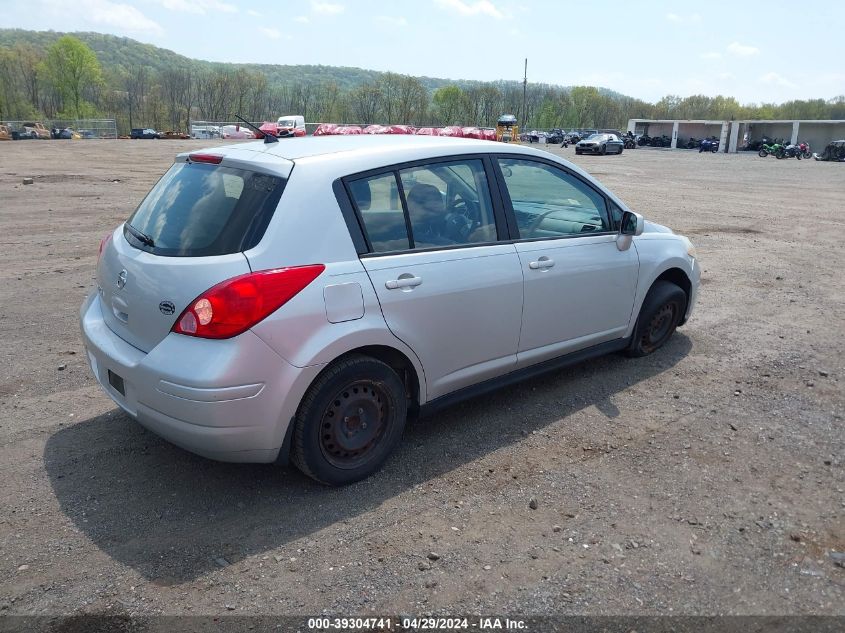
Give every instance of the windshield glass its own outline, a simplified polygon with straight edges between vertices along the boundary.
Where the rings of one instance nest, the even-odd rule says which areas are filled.
[[[125,228],[124,235],[133,246],[159,255],[170,256],[207,256],[228,254],[248,250],[259,242],[280,199],[285,182],[282,178],[219,165],[187,162],[174,164],[149,193],[128,221],[131,228]],[[149,239],[139,238],[138,233]]]

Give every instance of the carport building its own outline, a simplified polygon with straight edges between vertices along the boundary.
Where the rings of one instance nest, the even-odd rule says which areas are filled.
[[[671,137],[671,148],[683,147],[690,137],[697,139],[707,138],[714,136],[720,140],[720,151],[734,153],[765,137],[771,139],[782,139],[788,143],[808,142],[814,151],[822,151],[827,144],[834,140],[845,139],[845,120],[752,120],[730,121],[706,120],[677,120],[629,119],[627,130],[635,134],[647,134],[651,137],[665,135]]]
[[[836,140],[845,139],[845,120],[746,120],[746,121],[731,121],[730,142],[728,148],[728,152],[736,152],[749,144],[761,140],[764,136],[770,139],[780,139],[793,144],[800,142],[808,142],[813,151],[821,152],[829,142]]]
[[[627,130],[635,134],[646,134],[653,137],[665,135],[671,138],[670,148],[685,147],[687,141],[691,138],[699,140],[714,136],[720,140],[720,147],[725,147],[729,126],[729,121],[711,120],[668,120],[632,119],[628,122]]]

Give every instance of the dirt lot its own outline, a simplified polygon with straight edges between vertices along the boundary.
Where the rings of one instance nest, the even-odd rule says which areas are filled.
[[[845,192],[845,165],[641,149],[607,157],[574,157],[573,149],[556,149],[604,181],[636,210],[691,237],[703,264],[703,288],[695,316],[660,353],[640,360],[609,356],[455,407],[409,428],[402,447],[381,474],[351,487],[327,490],[291,469],[214,463],[184,452],[148,433],[117,409],[93,382],[78,333],[78,307],[91,288],[98,243],[107,231],[125,219],[178,151],[208,144],[190,141],[29,142],[0,144],[0,509],[0,614],[133,614],[508,613],[541,614],[845,614],[845,571],[830,554],[845,551],[845,298],[842,199]]]

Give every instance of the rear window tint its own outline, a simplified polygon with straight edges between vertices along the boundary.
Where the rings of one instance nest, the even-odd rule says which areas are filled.
[[[153,245],[144,242],[127,229],[124,233],[128,241],[137,248],[162,256],[209,256],[229,254],[247,250],[255,246],[263,235],[281,196],[286,181],[279,177],[218,165],[195,163],[175,163],[148,194],[128,221],[132,228],[150,238]]]

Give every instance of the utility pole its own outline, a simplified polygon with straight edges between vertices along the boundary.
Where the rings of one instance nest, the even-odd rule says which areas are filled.
[[[525,60],[525,65],[523,85],[523,93],[522,116],[522,125],[527,125],[526,105],[527,83],[527,57]]]

